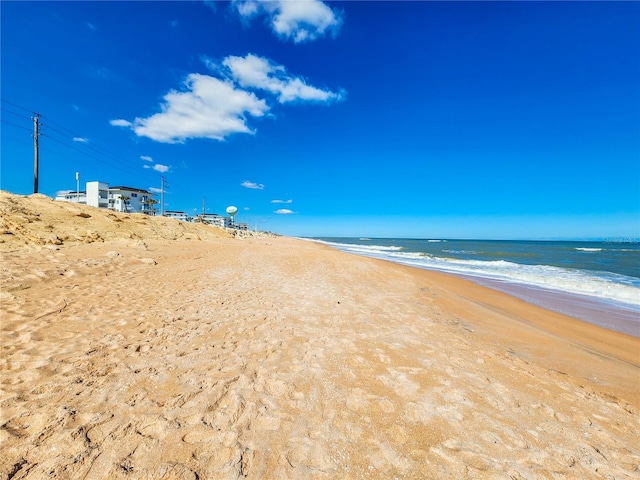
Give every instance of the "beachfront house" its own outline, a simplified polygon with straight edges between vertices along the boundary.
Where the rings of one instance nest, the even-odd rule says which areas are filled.
[[[196,221],[215,226],[221,228],[232,228],[233,224],[233,220],[229,217],[224,217],[220,215],[216,214],[208,214],[204,214],[198,215]]]
[[[93,207],[109,209],[120,212],[141,213],[151,215],[155,215],[155,209],[154,205],[158,202],[153,199],[153,194],[145,190],[123,186],[118,186],[110,187],[108,183],[98,181],[86,182],[86,190],[82,192],[60,192],[54,200],[85,204]]]
[[[145,190],[122,186],[117,186],[113,187],[109,187],[109,208],[116,211],[123,212],[131,212],[142,213],[151,215],[155,215],[155,210],[153,200],[153,194]]]
[[[185,212],[177,211],[172,211],[166,210],[164,214],[167,218],[172,218],[183,221],[191,221],[191,217],[188,216]]]
[[[238,230],[247,231],[249,230],[249,225],[246,223],[235,223],[234,228]]]
[[[64,201],[74,203],[86,204],[86,191],[61,191],[56,194],[55,200],[60,201]]]

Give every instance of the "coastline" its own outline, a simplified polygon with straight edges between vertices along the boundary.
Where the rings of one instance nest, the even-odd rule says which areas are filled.
[[[340,252],[330,247],[288,238],[233,238],[203,226],[190,226],[132,216],[115,215],[99,228],[100,211],[84,210],[91,220],[42,201],[37,217],[2,243],[0,398],[0,474],[16,478],[208,478],[475,478],[561,476],[572,478],[630,477],[637,474],[640,401],[638,339],[567,317],[458,277]],[[51,242],[49,224],[70,238],[57,245]]]
[[[352,249],[353,245],[349,243],[342,243],[336,239],[329,241],[314,239],[300,239],[316,242],[327,245],[337,250],[365,257],[374,258],[409,267],[443,273],[466,279],[483,286],[509,294],[533,304],[564,315],[595,325],[640,338],[640,306],[610,299],[551,288],[507,278],[498,278],[490,275],[452,270],[414,261],[413,259],[390,255],[383,253],[388,246],[378,246],[382,251],[377,251],[368,245],[360,245],[361,249]]]
[[[459,275],[463,278],[467,278],[479,284],[515,296],[532,304],[595,325],[614,331],[640,338],[640,310],[634,310],[626,305],[612,301],[606,301],[592,297],[530,286],[478,277]]]

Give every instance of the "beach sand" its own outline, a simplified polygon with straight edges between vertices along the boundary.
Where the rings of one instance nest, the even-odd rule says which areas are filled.
[[[315,243],[279,237],[257,236],[237,238],[211,227],[54,202],[41,196],[19,197],[3,192],[0,196],[1,305],[0,414],[0,479],[222,479],[493,478],[516,479],[561,478],[640,478],[640,339],[587,324],[455,277],[343,253]]]

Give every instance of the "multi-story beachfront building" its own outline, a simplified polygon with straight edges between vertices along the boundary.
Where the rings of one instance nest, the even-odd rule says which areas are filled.
[[[158,203],[153,198],[153,194],[146,190],[123,186],[109,187],[109,208],[116,211],[135,212],[143,213],[151,215],[155,215],[154,203]]]
[[[228,217],[224,217],[220,215],[216,214],[202,214],[197,217],[196,221],[212,225],[217,227],[224,228],[233,228],[233,222],[232,218]]]
[[[165,210],[164,215],[166,217],[172,218],[183,221],[192,221],[190,217],[184,212],[178,211],[173,211]]]
[[[81,192],[62,192],[57,195],[55,199],[59,201],[64,201],[84,204],[98,208],[107,208],[119,212],[142,213],[151,215],[155,215],[155,210],[154,206],[157,202],[152,198],[153,194],[145,190],[123,186],[117,186],[111,187],[105,182],[94,181],[86,183],[86,190]]]

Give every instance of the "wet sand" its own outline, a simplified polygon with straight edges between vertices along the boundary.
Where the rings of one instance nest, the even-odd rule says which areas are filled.
[[[612,301],[609,302],[591,297],[529,286],[485,278],[459,275],[462,278],[466,278],[480,285],[495,289],[517,297],[535,305],[602,327],[636,337],[640,337],[640,310],[635,309],[631,306]]]
[[[639,478],[640,343],[637,338],[590,325],[459,278],[342,253],[320,245],[284,238],[235,238],[205,226],[102,212],[80,206],[60,206],[42,198],[22,198],[1,194],[3,226],[1,285],[0,432],[0,478],[164,479],[291,478]]]

